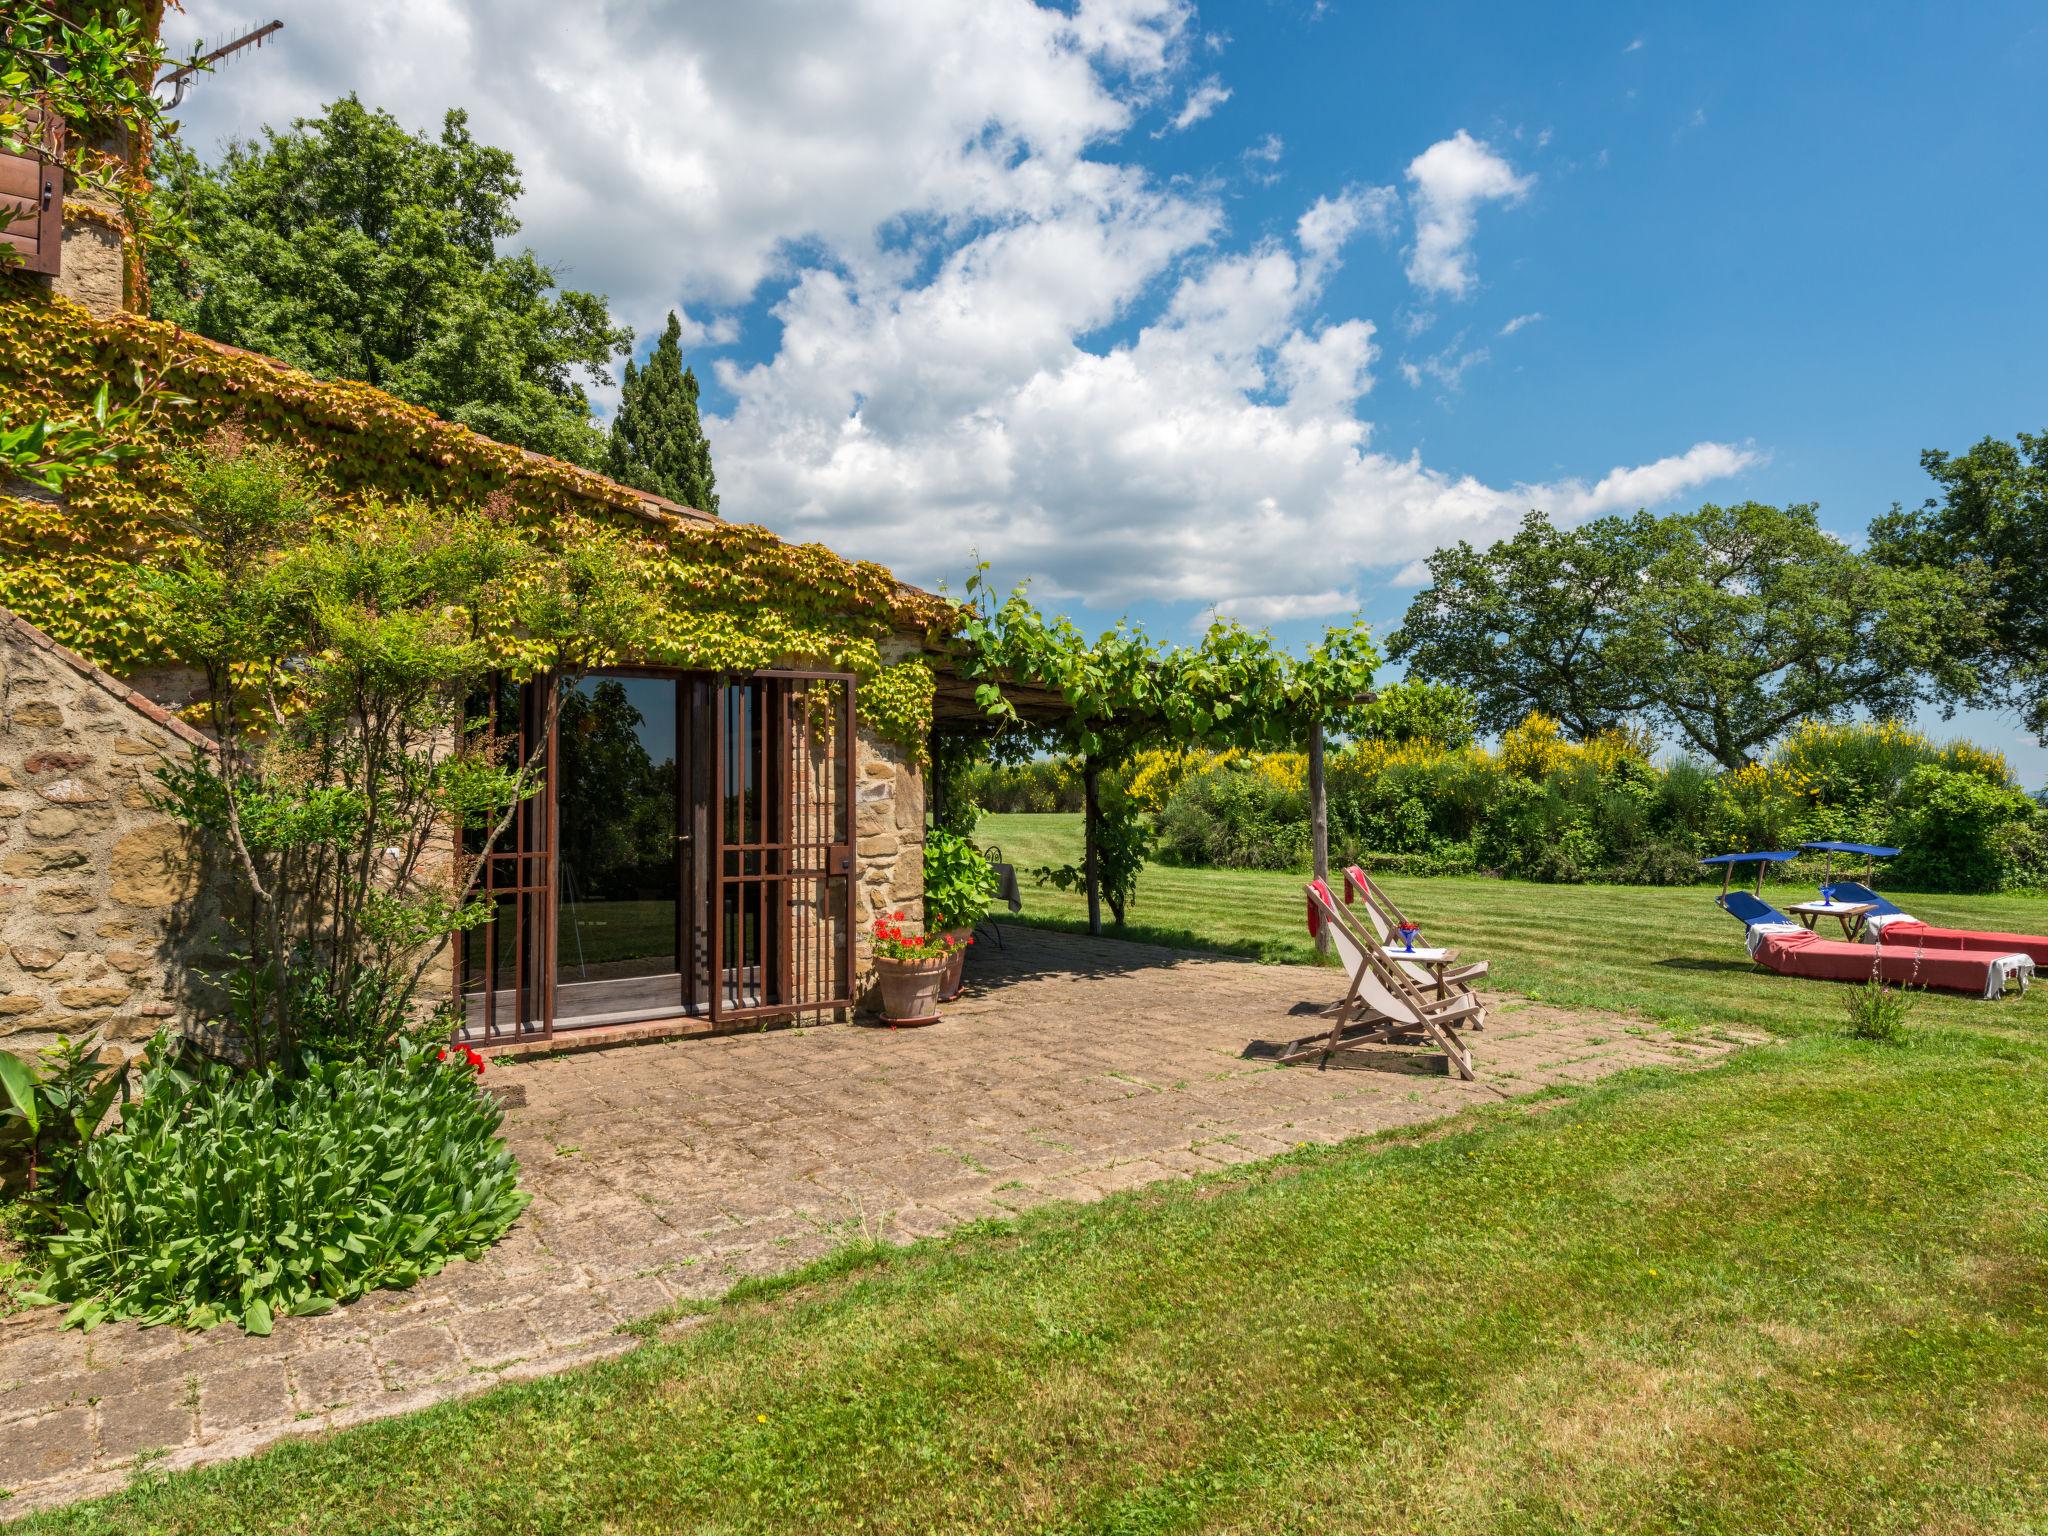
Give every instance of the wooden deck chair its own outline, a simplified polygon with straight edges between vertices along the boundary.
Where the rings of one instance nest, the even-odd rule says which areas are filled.
[[[1379,951],[1339,908],[1321,881],[1313,881],[1305,888],[1310,909],[1327,928],[1339,959],[1351,979],[1345,999],[1324,1012],[1333,1021],[1327,1035],[1306,1037],[1289,1044],[1277,1059],[1284,1063],[1319,1054],[1319,1068],[1326,1067],[1332,1053],[1369,1043],[1429,1041],[1441,1048],[1461,1079],[1475,1079],[1472,1056],[1455,1031],[1466,1022],[1483,1022],[1484,1006],[1473,993],[1440,1000],[1425,996],[1412,980],[1382,959]]]
[[[1346,906],[1355,912],[1354,895],[1362,900],[1367,928],[1377,934],[1379,942],[1392,961],[1420,985],[1431,991],[1436,988],[1436,978],[1426,967],[1411,961],[1403,961],[1397,947],[1398,929],[1406,920],[1384,889],[1373,884],[1361,869],[1353,864],[1344,870]],[[1483,960],[1448,967],[1443,978],[1449,989],[1470,991],[1473,983],[1489,974],[1489,963]]]

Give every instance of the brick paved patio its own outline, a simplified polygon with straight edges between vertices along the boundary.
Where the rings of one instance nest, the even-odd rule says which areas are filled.
[[[201,1335],[109,1324],[88,1336],[59,1330],[54,1309],[0,1322],[0,1485],[5,1516],[121,1486],[138,1457],[161,1469],[244,1454],[282,1436],[359,1422],[635,1347],[617,1327],[682,1298],[714,1297],[739,1277],[791,1269],[860,1234],[909,1239],[1049,1200],[1077,1200],[1452,1114],[1472,1105],[1638,1065],[1692,1061],[1731,1050],[1731,1039],[1679,1039],[1627,1019],[1573,1014],[1503,998],[1474,1044],[1481,1079],[1463,1084],[1419,1048],[1352,1053],[1324,1072],[1261,1061],[1255,1047],[1310,1032],[1308,1012],[1342,992],[1335,973],[1234,961],[1007,927],[1008,949],[976,948],[969,992],[933,1029],[897,1032],[845,1025],[624,1047],[493,1066],[489,1079],[511,1104],[506,1127],[536,1200],[512,1233],[480,1262],[458,1264],[406,1293],[382,1293],[324,1318],[282,1320],[267,1340],[223,1328]]]

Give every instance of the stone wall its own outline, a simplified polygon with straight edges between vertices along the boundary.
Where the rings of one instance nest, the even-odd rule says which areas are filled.
[[[148,802],[153,770],[163,762],[183,759],[204,736],[0,608],[0,1048],[28,1056],[62,1036],[92,1038],[125,1052],[164,1023],[193,1022],[195,976],[189,962],[221,932],[217,886],[201,853],[180,827]]]
[[[859,926],[857,995],[866,998],[875,980],[867,934],[875,917],[902,910],[914,922],[922,922],[923,852],[925,790],[922,770],[904,747],[873,735],[864,726],[857,735],[855,828],[855,920]]]

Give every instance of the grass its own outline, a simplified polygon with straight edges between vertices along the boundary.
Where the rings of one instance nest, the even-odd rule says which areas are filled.
[[[1444,942],[1490,962],[1492,985],[1559,1005],[1632,1013],[1685,1028],[1740,1024],[1791,1035],[1838,1024],[1846,1005],[1843,987],[1775,975],[1753,965],[1744,951],[1741,926],[1714,905],[1715,887],[1546,886],[1473,878],[1385,880],[1386,887],[1430,942]],[[1299,874],[1147,866],[1140,880],[1129,936],[1245,954],[1271,961],[1311,961]],[[1069,929],[1082,927],[1086,905],[1080,896],[1034,885],[1026,871],[1031,865],[1079,860],[1079,815],[1008,815],[984,817],[977,834],[1019,865],[1026,921]],[[2039,897],[1888,894],[1916,915],[1939,924],[2038,932],[2048,926],[2048,902]],[[1993,1003],[1931,992],[1916,998],[1915,1019],[1924,1024],[2007,1027],[2048,1032],[2048,984],[2022,998]]]
[[[25,1521],[23,1532],[1017,1532],[1742,1532],[2037,1531],[2048,1488],[2048,1079],[2039,1047],[1956,1030],[1887,1050],[1820,1035],[1692,1076],[1651,1072],[1559,1098],[1548,1114],[1483,1114],[1450,1135],[1300,1153],[1239,1175],[1039,1213],[902,1252],[871,1249],[718,1307],[690,1333],[593,1369],[136,1487],[112,1501]]]
[[[1709,893],[1562,889],[1443,880],[1399,885],[1421,922],[1496,960],[1505,984],[1671,1016],[1783,1026],[1792,1039],[1699,1072],[1643,1071],[1415,1132],[1298,1153],[1204,1181],[1155,1187],[1088,1207],[1054,1206],[898,1251],[863,1243],[799,1274],[745,1285],[695,1321],[617,1361],[211,1468],[145,1479],[113,1499],[24,1521],[24,1533],[503,1532],[1340,1532],[2041,1533],[2048,1480],[2048,1018],[2039,1005],[1922,998],[1901,1045],[1849,1040],[1840,1028],[1846,989],[1751,975]],[[1142,915],[1199,937],[1301,953],[1298,885],[1292,878],[1148,871]],[[2034,907],[1914,900],[1916,911],[2002,921]],[[1022,863],[1055,826],[992,828]],[[1054,900],[1027,886],[1030,912],[1060,920]]]

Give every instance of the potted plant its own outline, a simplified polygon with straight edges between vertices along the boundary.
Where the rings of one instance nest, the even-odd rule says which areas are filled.
[[[935,828],[927,836],[924,851],[924,900],[929,929],[945,936],[955,944],[943,982],[939,1000],[949,1000],[960,993],[966,950],[973,942],[973,929],[987,917],[995,898],[997,879],[992,863],[965,837]]]
[[[959,946],[945,934],[911,933],[904,928],[905,913],[899,912],[875,920],[872,931],[872,944],[882,996],[882,1016],[892,1027],[937,1023],[939,992],[951,957]]]

